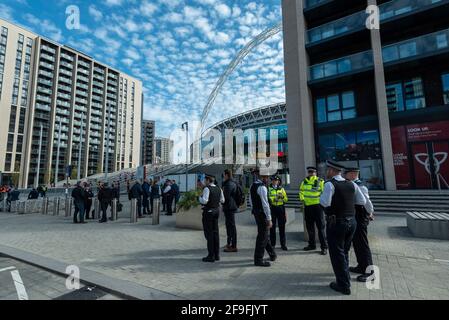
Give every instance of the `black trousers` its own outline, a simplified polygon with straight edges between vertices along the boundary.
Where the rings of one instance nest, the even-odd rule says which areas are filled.
[[[142,216],[142,200],[141,198],[137,198],[137,214],[140,219]]]
[[[343,219],[338,219],[335,224],[327,222],[327,235],[329,247],[329,253],[336,280],[338,285],[343,288],[351,288],[349,268],[349,253],[356,228],[356,223],[355,218],[347,218]]]
[[[274,247],[276,246],[276,232],[277,226],[279,229],[279,233],[281,246],[284,247],[286,246],[286,224],[287,222],[285,208],[284,206],[272,206],[271,208],[271,212],[272,216],[273,226],[270,230],[270,238],[271,246]]]
[[[102,201],[104,202],[100,202],[100,207],[102,212],[102,216],[101,221],[107,221],[107,211],[110,204],[110,202],[108,201]]]
[[[172,215],[173,213],[173,202],[174,198],[173,195],[166,195],[166,207],[167,215]]]
[[[314,205],[310,206],[305,206],[305,217],[306,227],[309,237],[309,246],[315,248],[316,248],[316,240],[315,225],[318,230],[318,234],[322,250],[328,248],[325,232],[325,219],[324,212],[320,205]]]
[[[219,226],[218,222],[219,218],[219,211],[214,209],[211,213],[203,209],[203,220],[202,218],[204,233],[205,237],[207,241],[208,256],[216,259],[220,256],[219,252],[220,248],[219,239]]]
[[[356,216],[357,227],[353,239],[353,244],[354,252],[356,256],[358,264],[358,267],[365,271],[368,267],[373,265],[372,255],[369,244],[368,235],[368,230],[369,220],[367,216],[363,214],[358,213]]]
[[[147,214],[149,215],[150,213],[150,209],[149,198],[145,197],[143,197],[142,204],[143,209],[143,213],[144,215]]]
[[[235,215],[237,211],[234,210],[230,211],[224,210],[225,219],[227,235],[227,245],[233,247],[233,248],[237,248],[237,232],[235,220]]]
[[[86,219],[90,219],[90,214],[92,206],[93,201],[90,199],[91,200],[87,200],[85,206],[85,217]]]
[[[276,255],[274,250],[269,241],[269,231],[267,225],[266,217],[263,211],[254,213],[255,220],[257,225],[258,231],[255,250],[254,257],[255,262],[262,262],[264,257],[265,251],[266,250],[270,256]]]

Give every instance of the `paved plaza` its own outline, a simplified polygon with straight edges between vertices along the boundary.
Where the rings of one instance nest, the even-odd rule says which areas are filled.
[[[449,242],[413,238],[406,227],[405,217],[396,216],[379,216],[370,228],[374,262],[380,269],[380,289],[367,289],[365,284],[353,282],[353,295],[348,297],[334,292],[327,286],[334,278],[328,256],[303,252],[302,248],[307,244],[303,240],[301,220],[288,225],[287,233],[289,252],[278,251],[279,258],[272,268],[258,268],[253,266],[253,254],[256,232],[255,225],[239,223],[238,230],[240,252],[236,254],[222,254],[222,261],[214,264],[205,264],[201,260],[206,254],[203,232],[175,229],[175,217],[161,216],[161,225],[152,227],[150,219],[146,218],[135,224],[130,224],[128,218],[123,217],[116,222],[105,224],[94,222],[84,225],[73,225],[69,218],[37,215],[19,215],[0,213],[0,248],[8,248],[8,255],[15,251],[28,253],[41,258],[69,265],[76,265],[99,277],[103,276],[137,286],[141,289],[159,293],[154,299],[247,299],[251,300],[278,299],[449,299]],[[221,241],[225,244],[225,227],[221,226]],[[60,289],[65,282],[64,278],[55,279]],[[7,281],[5,277],[0,277],[0,288]],[[39,300],[43,295],[31,296]],[[62,289],[53,295],[65,293]],[[351,253],[352,265],[356,260]],[[24,265],[14,265],[20,270]]]

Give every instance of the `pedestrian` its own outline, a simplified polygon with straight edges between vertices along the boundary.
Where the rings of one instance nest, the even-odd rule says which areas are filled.
[[[304,251],[312,251],[316,250],[316,239],[315,226],[318,231],[318,235],[321,247],[321,255],[327,255],[328,248],[325,231],[325,216],[322,208],[320,205],[320,197],[324,189],[324,180],[317,176],[317,167],[308,167],[307,170],[308,174],[301,184],[300,189],[299,198],[303,205],[304,209],[305,223],[309,241],[308,246],[304,248]]]
[[[75,189],[72,192],[72,197],[74,201],[75,210],[74,215],[73,221],[75,224],[80,223],[80,224],[84,224],[86,223],[84,219],[85,209],[86,195],[83,187],[81,181],[79,181],[76,185]]]
[[[179,202],[180,196],[180,189],[176,181],[177,180],[172,180],[171,190],[172,196],[173,194],[174,207],[172,211],[175,212],[177,212],[177,203]]]
[[[225,203],[225,198],[223,192],[215,183],[215,177],[210,175],[206,176],[206,185],[201,196],[200,195],[199,201],[203,206],[203,214],[202,218],[204,234],[207,241],[208,257],[203,258],[203,262],[211,262],[220,261],[220,256],[219,249],[220,251],[219,238],[219,227],[218,223],[220,208],[220,204]]]
[[[102,216],[99,222],[100,223],[106,223],[108,220],[107,215],[107,211],[110,205],[112,208],[112,202],[114,194],[114,191],[110,188],[109,188],[107,183],[100,182],[100,187],[98,193],[98,199],[100,204],[100,208],[102,212]],[[112,213],[111,211],[111,216],[110,220],[112,220]]]
[[[32,188],[32,189],[28,196],[28,200],[37,200],[39,198],[39,194],[37,190],[34,188]]]
[[[172,183],[169,179],[166,183],[166,187],[164,188],[163,193],[165,199],[166,215],[168,216],[172,216],[173,212],[172,206],[174,198],[174,196],[172,190]]]
[[[351,295],[351,288],[349,268],[349,252],[354,234],[356,229],[355,212],[355,205],[365,206],[366,200],[358,185],[351,181],[346,180],[342,176],[343,167],[339,163],[332,161],[327,161],[327,178],[329,181],[325,183],[323,192],[320,198],[320,203],[325,209],[327,224],[326,230],[330,257],[334,273],[337,281],[330,284],[331,289],[346,295]]]
[[[20,196],[20,192],[16,189],[14,185],[11,185],[9,190],[7,194],[7,198],[8,212],[11,212],[12,203],[15,202],[19,201]]]
[[[264,260],[265,251],[267,251],[272,262],[276,261],[277,257],[274,249],[269,241],[269,231],[273,226],[270,207],[268,199],[268,190],[267,188],[269,176],[267,175],[261,175],[259,169],[253,170],[254,180],[255,180],[250,189],[250,201],[252,209],[252,214],[254,215],[258,230],[258,231],[254,256],[254,260],[255,266],[264,267],[269,267],[271,266],[270,262]]]
[[[134,181],[130,184],[130,200],[132,200],[136,199],[137,203],[137,213],[139,218],[141,218],[143,217],[142,212],[142,198],[143,192],[141,184],[140,184],[138,180]]]
[[[149,202],[151,185],[147,179],[145,179],[143,184],[142,185],[142,193],[143,191],[142,200],[143,214],[146,215],[150,215],[150,204]]]
[[[94,194],[92,190],[91,185],[87,183],[85,183],[85,192],[86,196],[85,209],[85,214],[86,220],[89,220],[93,202]],[[92,213],[92,219],[94,219],[94,213]]]
[[[164,191],[167,188],[168,184],[168,180],[165,181],[165,182],[161,184],[162,198],[162,212],[166,212],[167,211],[166,200],[166,195]]]
[[[280,176],[276,176],[271,179],[273,180],[269,189],[269,199],[273,225],[270,231],[270,239],[271,245],[274,249],[276,246],[276,230],[278,225],[281,248],[284,251],[288,251],[286,243],[286,229],[287,217],[286,212],[285,205],[288,201],[287,194],[285,190],[282,186],[282,182]]]
[[[151,187],[150,194],[150,200],[151,212],[151,216],[154,212],[154,201],[161,198],[161,190],[158,179],[155,179]]]
[[[238,210],[238,205],[236,201],[237,193],[238,192],[237,187],[238,189],[237,183],[233,179],[233,175],[231,170],[224,170],[224,176],[223,191],[225,199],[225,202],[223,206],[227,235],[227,244],[224,249],[224,252],[230,253],[234,253],[238,252],[237,241],[237,232],[235,220],[235,215]]]
[[[368,272],[368,268],[373,266],[373,260],[368,238],[368,228],[370,221],[374,221],[374,207],[370,199],[369,190],[359,178],[360,169],[355,167],[354,168],[345,168],[345,177],[347,180],[355,182],[359,187],[363,194],[366,200],[366,204],[364,206],[356,205],[355,209],[357,213],[355,217],[357,225],[353,240],[353,245],[354,251],[358,264],[356,267],[350,267],[349,269],[351,273],[361,274],[357,277],[357,281],[362,282],[367,282],[373,280],[373,271]]]

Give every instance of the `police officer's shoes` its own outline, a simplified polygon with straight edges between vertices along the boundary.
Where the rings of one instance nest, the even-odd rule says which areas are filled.
[[[312,251],[316,250],[316,247],[306,246],[308,247],[306,247],[302,250],[307,251]]]
[[[373,273],[369,274],[364,274],[357,277],[357,281],[360,282],[364,283],[369,282],[374,280],[375,278],[373,274]]]
[[[282,246],[281,249],[284,251],[288,251],[288,248],[286,246]]]
[[[203,262],[214,263],[216,261],[214,257],[206,257],[202,259]]]
[[[260,262],[255,262],[255,266],[260,267],[269,267],[271,266],[270,262],[266,261],[258,261]]]
[[[345,295],[351,295],[351,291],[350,288],[343,288],[339,286],[336,282],[332,282],[330,285],[330,288]]]
[[[322,249],[321,251],[321,255],[326,256],[328,252],[327,249]]]
[[[275,253],[274,255],[270,255],[270,259],[273,263],[274,262],[277,260],[277,256]]]

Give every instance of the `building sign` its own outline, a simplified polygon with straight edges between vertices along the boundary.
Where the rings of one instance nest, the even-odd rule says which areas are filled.
[[[407,138],[408,142],[422,142],[438,140],[449,140],[449,121],[442,121],[444,122],[439,122],[423,124],[413,125],[407,126]]]

